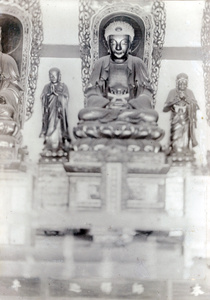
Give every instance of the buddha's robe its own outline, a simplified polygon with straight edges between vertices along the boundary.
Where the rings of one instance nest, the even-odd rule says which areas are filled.
[[[68,128],[67,111],[67,107],[69,98],[69,94],[67,86],[63,83],[59,82],[55,84],[51,83],[47,84],[44,88],[41,96],[43,111],[43,115],[41,135],[42,135],[46,138],[48,145],[56,148],[59,144],[64,144],[66,139],[70,143],[70,138]]]
[[[79,119],[84,121],[91,120],[99,120],[102,122],[107,122],[117,120],[124,120],[133,123],[138,123],[140,119],[147,121],[157,121],[158,115],[156,111],[152,107],[152,88],[147,69],[144,63],[140,58],[129,55],[127,61],[121,64],[117,64],[111,60],[110,56],[106,56],[101,58],[96,62],[90,78],[89,84],[85,92],[87,99],[87,107],[80,111],[79,115]]]
[[[19,122],[19,104],[21,100],[22,94],[22,88],[19,81],[20,79],[19,73],[17,65],[15,61],[10,55],[0,52],[0,97],[3,97],[8,105],[11,105],[14,109],[14,120],[18,122]]]

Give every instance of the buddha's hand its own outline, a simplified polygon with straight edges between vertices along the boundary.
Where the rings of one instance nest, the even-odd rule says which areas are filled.
[[[150,95],[144,94],[142,94],[137,97],[132,99],[130,99],[129,104],[135,109],[152,109],[152,97]]]
[[[87,98],[87,107],[96,107],[105,108],[105,106],[109,103],[109,99],[106,98],[102,96],[94,95]]]
[[[127,104],[129,97],[129,93],[128,95],[126,94],[127,95],[119,94],[121,95],[108,93],[108,96],[110,100],[110,103],[117,105],[120,105]]]
[[[142,120],[146,122],[153,123],[157,122],[158,116],[157,112],[154,110],[142,110],[139,115]]]

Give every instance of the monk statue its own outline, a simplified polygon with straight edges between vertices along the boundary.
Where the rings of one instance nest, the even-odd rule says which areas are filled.
[[[108,46],[109,55],[99,58],[94,65],[92,73],[90,77],[89,83],[85,91],[86,100],[87,104],[85,108],[80,111],[78,116],[79,122],[77,127],[74,132],[77,137],[91,137],[100,138],[104,137],[113,138],[143,138],[148,137],[154,139],[160,138],[163,134],[163,131],[157,127],[158,114],[152,107],[152,96],[153,90],[147,68],[144,63],[140,58],[131,55],[131,47],[134,37],[134,29],[129,23],[122,21],[116,21],[110,23],[105,29],[104,36]]]
[[[170,149],[170,153],[175,154],[180,153],[180,157],[183,155],[187,155],[192,152],[192,148],[198,145],[195,135],[196,121],[196,112],[199,108],[193,92],[187,88],[188,84],[188,75],[182,73],[177,76],[176,81],[176,89],[171,90],[165,103],[163,111],[166,112],[171,111],[171,126]]]
[[[45,150],[56,150],[63,149],[63,150],[67,149],[70,143],[70,138],[68,124],[68,112],[67,108],[69,99],[69,94],[67,86],[61,82],[61,71],[57,68],[51,68],[49,71],[49,75],[50,83],[45,86],[41,95],[42,106],[43,110],[42,123],[42,127],[40,137],[44,137]]]

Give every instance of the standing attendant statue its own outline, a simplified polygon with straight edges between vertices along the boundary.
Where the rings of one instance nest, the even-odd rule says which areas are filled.
[[[61,71],[57,68],[50,68],[49,73],[50,83],[45,86],[41,95],[42,106],[43,110],[42,125],[42,129],[39,137],[44,137],[44,142],[45,146],[44,151],[56,152],[60,150],[63,151],[67,151],[71,142],[69,133],[68,128],[68,116],[67,109],[69,98],[69,94],[67,86],[61,82]]]
[[[166,112],[171,111],[171,125],[170,148],[170,154],[174,157],[173,160],[184,161],[192,160],[194,151],[193,152],[192,148],[198,145],[195,135],[196,122],[197,120],[196,116],[196,112],[199,108],[193,92],[187,88],[188,84],[188,77],[186,74],[182,73],[177,76],[176,81],[176,89],[171,90],[165,103],[163,111]]]

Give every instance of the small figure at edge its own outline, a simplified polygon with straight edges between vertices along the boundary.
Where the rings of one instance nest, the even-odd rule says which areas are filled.
[[[51,68],[49,71],[49,75],[50,83],[45,86],[41,95],[42,105],[43,109],[42,128],[40,136],[45,138],[44,142],[46,150],[56,150],[56,151],[60,149],[64,150],[68,150],[71,141],[68,129],[67,109],[69,98],[69,94],[67,86],[63,83],[61,83],[61,71],[57,68]]]
[[[196,112],[199,108],[193,92],[187,88],[188,84],[188,76],[184,73],[180,73],[176,79],[176,89],[171,90],[165,103],[163,111],[166,112],[171,111],[171,122],[170,153],[182,153],[186,154],[192,152],[191,148],[198,145],[195,135],[196,122],[197,120],[196,116]]]

